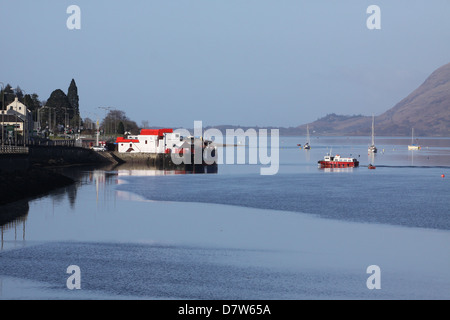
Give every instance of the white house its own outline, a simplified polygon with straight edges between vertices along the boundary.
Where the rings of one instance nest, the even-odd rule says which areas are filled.
[[[0,117],[0,121],[2,125],[2,128],[9,128],[7,127],[15,128],[16,131],[22,134],[24,133],[24,127],[26,137],[29,137],[34,125],[31,113],[25,105],[19,101],[17,96],[14,101],[6,107],[6,110],[1,110]]]
[[[134,136],[129,136],[126,138],[118,137],[116,141],[119,153],[178,153],[183,152],[183,149],[191,149],[191,144],[187,143],[179,133],[174,133],[172,129],[142,129],[140,135]]]

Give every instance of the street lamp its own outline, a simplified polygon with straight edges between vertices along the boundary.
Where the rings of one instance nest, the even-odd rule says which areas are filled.
[[[2,86],[2,117],[1,134],[1,145],[3,149],[4,143],[4,114],[5,110],[4,101],[4,84],[5,83],[1,82],[0,83]]]
[[[39,134],[42,130],[41,119],[41,113],[42,109],[48,108],[47,106],[44,106],[40,107],[37,111],[37,116],[38,128]]]
[[[55,109],[55,107],[43,106],[38,110],[38,122],[40,127],[41,118],[40,120],[40,113],[42,109],[46,109],[47,108],[49,109],[48,124],[48,130],[50,134],[51,128],[51,121],[52,123],[51,114],[51,109]]]
[[[27,133],[27,127],[28,109],[25,103],[25,96],[27,95],[25,90],[21,89],[21,91],[25,93],[23,97],[23,104],[25,109],[24,110],[23,128],[23,143],[24,147],[26,147]]]
[[[97,108],[105,110],[105,119],[104,117],[105,121],[104,119],[105,123],[105,129],[104,127],[105,133],[105,137],[106,135],[107,124],[106,119],[107,115],[107,111],[113,109],[110,107],[99,107]]]
[[[91,130],[92,128],[92,124],[96,125],[94,126],[96,133],[96,146],[100,145],[99,144],[99,117],[97,113],[91,112],[85,112],[89,115],[94,116],[94,119],[96,119],[95,123],[92,122],[91,125]],[[90,119],[91,121],[93,120],[91,119]]]

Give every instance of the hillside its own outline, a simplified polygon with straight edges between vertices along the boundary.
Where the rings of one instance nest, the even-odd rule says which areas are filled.
[[[450,63],[439,68],[428,77],[423,84],[392,108],[380,115],[375,117],[375,127],[376,135],[380,136],[407,136],[411,134],[411,130],[413,127],[417,136],[450,136]],[[308,125],[310,129],[316,135],[369,135],[371,131],[371,116],[346,116],[330,114]],[[293,134],[305,135],[306,130],[306,124],[285,131]]]

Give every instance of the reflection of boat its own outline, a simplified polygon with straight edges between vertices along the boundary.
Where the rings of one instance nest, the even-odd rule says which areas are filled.
[[[369,152],[372,153],[377,153],[377,149],[374,142],[374,117],[373,115],[372,126],[372,144],[368,149]]]
[[[414,144],[414,128],[412,128],[412,140],[411,145],[408,146],[408,150],[420,150],[421,148],[421,146]]]
[[[307,125],[307,141],[304,147],[305,150],[310,150],[311,148],[310,144],[310,140],[309,125]]]
[[[359,166],[359,162],[357,159],[353,158],[343,158],[338,155],[334,156],[328,155],[326,156],[325,156],[323,160],[318,161],[319,167],[322,168],[350,168],[357,167]]]

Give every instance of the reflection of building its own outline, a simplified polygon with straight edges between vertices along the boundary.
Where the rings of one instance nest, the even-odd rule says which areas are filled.
[[[32,114],[24,104],[19,101],[17,96],[14,101],[6,107],[6,110],[1,110],[1,114],[0,121],[2,127],[4,131],[5,137],[14,137],[15,131],[23,135],[25,127],[25,136],[29,137],[33,129],[33,125]]]

